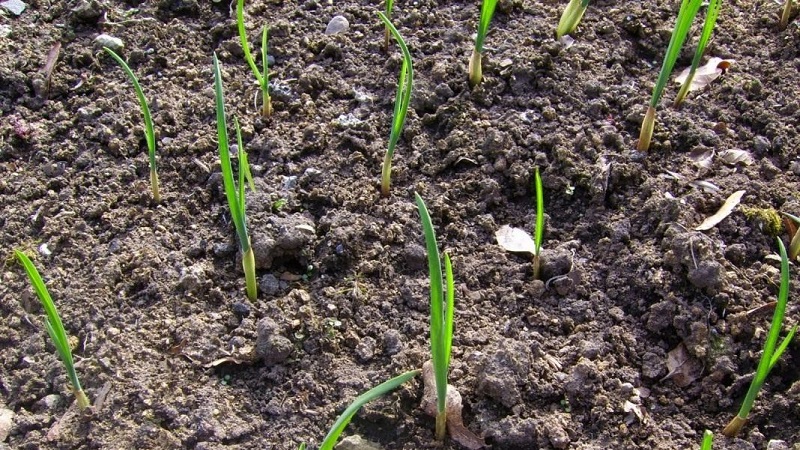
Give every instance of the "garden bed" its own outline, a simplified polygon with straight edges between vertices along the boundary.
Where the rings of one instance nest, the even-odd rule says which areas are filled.
[[[274,115],[262,120],[253,104],[258,92],[243,57],[230,4],[198,0],[31,1],[21,16],[1,15],[0,64],[0,236],[4,257],[1,308],[0,418],[8,418],[8,448],[296,448],[303,441],[317,447],[340,412],[361,392],[402,372],[421,367],[428,357],[428,271],[414,191],[426,200],[442,247],[452,256],[457,288],[451,381],[465,399],[464,424],[495,449],[698,449],[704,428],[716,432],[715,449],[765,448],[771,439],[800,444],[799,344],[793,342],[771,375],[739,440],[718,435],[741,404],[766,336],[772,310],[762,307],[777,297],[776,244],[754,211],[772,208],[798,215],[800,26],[777,30],[780,6],[771,1],[725,2],[707,54],[735,60],[726,74],[689,98],[679,111],[669,106],[677,86],[669,84],[649,154],[633,150],[678,7],[676,2],[593,1],[568,47],[552,38],[564,2],[500,1],[486,44],[483,84],[470,90],[465,73],[479,11],[478,2],[397,2],[392,19],[410,47],[415,69],[414,96],[395,158],[391,197],[379,198],[379,180],[401,60],[396,44],[385,54],[377,3],[346,1],[246,1],[245,10],[252,46],[262,25],[270,25]],[[260,286],[257,302],[249,302],[219,169],[211,62],[214,51],[222,62],[228,115],[239,118],[257,189],[246,198]],[[389,449],[433,448],[434,420],[419,409],[423,383],[417,379],[361,411],[347,429]],[[78,415],[60,362],[42,326],[43,313],[20,266],[10,257],[14,248],[29,250],[52,292],[68,333],[76,338],[77,370],[92,401],[102,400],[90,415]],[[123,39],[125,57],[150,100],[158,139],[162,203],[152,204],[141,114],[125,74],[92,41],[102,32]],[[543,281],[533,280],[530,257],[504,252],[493,237],[502,224],[531,229],[535,219],[532,178],[536,166],[542,170],[546,212]],[[692,230],[740,188],[746,190],[740,207],[709,232]],[[703,168],[691,156],[733,149],[748,150],[754,162],[729,164],[717,156]],[[62,45],[48,88],[42,69],[55,42]],[[337,14],[349,20],[346,32],[326,36],[326,25]],[[798,321],[795,293],[786,312],[790,325]],[[677,64],[690,63],[697,32]],[[278,335],[281,346],[256,346]],[[684,362],[670,373],[669,356]]]

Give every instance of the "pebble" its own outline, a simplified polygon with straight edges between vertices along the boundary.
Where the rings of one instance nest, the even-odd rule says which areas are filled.
[[[376,342],[374,338],[367,336],[361,340],[355,348],[355,352],[358,359],[362,362],[367,362],[373,359],[375,354]]]
[[[1,6],[6,9],[16,16],[20,16],[25,9],[26,9],[27,5],[23,2],[19,0],[7,0],[0,3],[0,7]]]
[[[264,360],[265,364],[269,366],[275,365],[283,362],[290,356],[294,348],[292,342],[285,337],[279,334],[280,331],[277,323],[273,320],[269,318],[263,318],[258,322],[257,329],[257,335],[255,352],[258,357]]]
[[[124,44],[122,40],[116,37],[106,34],[99,34],[94,40],[95,46],[100,47],[107,47],[117,53],[124,49]]]
[[[349,23],[347,19],[341,15],[337,15],[332,18],[328,24],[325,31],[325,35],[331,35],[341,33],[347,31],[349,27]]]
[[[766,152],[770,149],[771,145],[770,141],[766,138],[762,136],[756,136],[753,140],[753,147],[758,153],[762,153]]]
[[[3,408],[4,409],[0,409],[0,442],[5,442],[13,425],[15,414],[12,410],[7,409]]]
[[[280,290],[280,282],[277,277],[272,274],[265,274],[260,278],[259,283],[259,287],[262,292],[266,295],[271,296],[275,296]]]
[[[34,410],[41,412],[49,412],[55,409],[60,404],[62,399],[60,395],[55,394],[51,394],[44,397],[37,401],[34,405]]]
[[[402,335],[398,330],[390,329],[385,332],[383,338],[383,345],[384,351],[388,356],[392,356],[397,354],[402,351],[404,346],[402,340]]]
[[[237,302],[232,305],[232,310],[235,315],[239,318],[245,318],[249,316],[251,311],[250,307],[247,303],[241,302]]]
[[[382,447],[361,437],[360,435],[352,435],[344,438],[336,447],[337,450],[382,450]]]

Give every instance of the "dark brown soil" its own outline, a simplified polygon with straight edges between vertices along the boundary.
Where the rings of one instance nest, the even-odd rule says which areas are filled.
[[[398,2],[393,19],[413,54],[416,79],[409,117],[394,160],[392,197],[381,200],[377,189],[401,60],[396,45],[385,55],[376,3],[363,1],[247,1],[247,25],[253,43],[263,23],[270,25],[275,115],[263,121],[252,102],[257,91],[242,54],[230,5],[202,0],[30,0],[22,16],[0,15],[0,237],[3,253],[0,395],[0,448],[195,449],[295,449],[303,441],[316,448],[338,415],[358,394],[401,372],[421,367],[428,354],[428,280],[420,221],[412,198],[416,190],[427,200],[442,247],[453,257],[457,293],[451,382],[465,399],[465,424],[495,449],[698,449],[704,428],[716,432],[715,449],[761,449],[800,445],[800,344],[792,343],[770,377],[739,440],[718,434],[738,409],[758,361],[772,312],[764,306],[777,297],[776,244],[751,208],[798,212],[800,26],[777,30],[780,5],[772,1],[726,1],[707,54],[736,60],[728,73],[689,99],[680,111],[667,105],[676,91],[671,83],[659,112],[652,150],[644,156],[632,150],[677,10],[677,2],[593,1],[569,49],[551,39],[563,2],[501,0],[487,40],[483,84],[471,91],[465,74],[480,2]],[[213,51],[222,61],[228,113],[240,120],[258,191],[248,194],[250,225],[259,265],[259,301],[249,302],[219,173],[211,65]],[[391,449],[434,448],[433,419],[421,412],[422,380],[416,380],[362,410],[346,430]],[[43,313],[22,270],[10,257],[13,248],[30,251],[49,286],[75,347],[78,372],[91,399],[105,398],[89,417],[78,415],[60,362],[42,326]],[[92,43],[103,32],[117,36],[151,103],[158,136],[163,203],[151,204],[141,114],[124,72]],[[541,166],[546,194],[545,282],[533,280],[530,258],[501,250],[493,235],[502,224],[532,229],[535,214],[531,184],[534,167]],[[709,232],[691,230],[739,189],[747,190],[740,207]],[[750,150],[754,164],[729,165],[717,156],[706,169],[689,158],[694,151]],[[41,71],[55,42],[63,43],[48,92]],[[683,348],[687,359],[678,376],[668,376],[668,353]],[[327,23],[339,13],[351,24],[343,34],[324,35]],[[797,294],[791,293],[787,323],[798,323]],[[712,182],[720,191],[706,193],[695,181]],[[694,46],[683,52],[678,67],[689,65]]]

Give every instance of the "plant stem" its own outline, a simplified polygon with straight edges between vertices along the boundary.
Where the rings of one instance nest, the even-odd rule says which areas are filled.
[[[383,163],[382,168],[381,196],[385,198],[389,197],[390,193],[391,174],[392,164],[392,159],[393,155],[386,151]]]
[[[532,261],[533,267],[533,276],[536,280],[540,279],[541,259],[539,254],[535,254]]]
[[[248,298],[252,301],[255,301],[257,297],[257,287],[255,271],[255,265],[254,252],[252,246],[248,246],[250,247],[243,253],[242,262],[244,272],[246,280],[246,290]]]
[[[441,410],[443,411],[438,411],[436,419],[436,423],[435,438],[439,441],[443,441],[445,437],[446,433],[446,421],[447,417],[446,410]]]
[[[85,392],[81,389],[77,389],[73,388],[73,394],[75,395],[78,406],[81,411],[86,409],[90,406],[90,402]]]
[[[262,33],[262,46],[261,50],[263,74],[261,79],[262,101],[262,108],[261,113],[263,117],[270,117],[273,111],[270,93],[269,92],[269,79],[268,56],[268,28],[265,26]]]
[[[785,0],[783,9],[780,20],[780,29],[783,30],[788,26],[788,22],[790,18],[792,10],[792,0]]]
[[[157,203],[161,203],[161,199],[159,185],[159,181],[157,171],[153,165],[151,165],[150,173],[151,189],[154,201]]]
[[[648,151],[650,146],[654,129],[656,109],[652,106],[648,106],[648,108],[643,121],[637,148],[638,151]]]
[[[482,54],[474,48],[469,62],[468,68],[469,74],[469,83],[471,87],[478,85],[482,79]]]
[[[728,437],[733,437],[737,435],[741,430],[746,423],[748,419],[740,417],[737,415],[729,422],[727,426],[723,429],[722,434]]]

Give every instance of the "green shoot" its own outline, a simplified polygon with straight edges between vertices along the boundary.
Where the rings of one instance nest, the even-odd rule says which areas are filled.
[[[413,67],[410,53],[406,44],[402,37],[394,26],[383,12],[378,12],[381,19],[397,41],[401,49],[403,56],[403,61],[399,77],[394,108],[392,125],[387,150],[383,163],[382,169],[381,186],[381,195],[388,198],[390,189],[392,160],[396,145],[398,141],[405,122],[406,117],[411,96],[413,81]]]
[[[767,377],[793,338],[797,329],[797,324],[792,328],[781,343],[777,345],[778,339],[782,326],[789,293],[789,263],[785,247],[781,240],[777,238],[781,259],[781,274],[778,298],[769,332],[760,361],[757,367],[755,375],[748,390],[742,405],[738,413],[725,428],[722,433],[730,438],[736,436],[744,425],[756,398]]]
[[[452,267],[449,256],[444,253],[446,292],[442,275],[441,262],[435,233],[430,216],[424,202],[416,192],[415,197],[422,223],[428,257],[430,282],[431,314],[430,334],[432,359],[436,384],[437,400],[436,439],[443,440],[446,432],[446,409],[447,383],[451,352],[453,332],[454,300],[454,287]]]
[[[385,15],[387,19],[391,19],[391,15],[393,8],[394,0],[385,0]],[[387,25],[385,28],[384,43],[384,51],[388,52],[389,48],[389,41],[391,33],[390,29]]]
[[[655,125],[656,109],[670,76],[693,21],[701,5],[702,0],[682,0],[680,8],[669,44],[663,60],[662,67],[643,121],[637,148],[638,151],[648,151]]]
[[[479,22],[477,29],[477,34],[472,54],[469,61],[468,70],[469,83],[471,87],[478,85],[482,80],[482,55],[484,43],[488,31],[489,25],[493,16],[497,2],[497,0],[483,0]]]
[[[238,121],[234,120],[237,138],[239,165],[238,190],[234,180],[229,151],[229,147],[222,86],[222,79],[219,62],[215,53],[213,59],[217,124],[221,168],[223,176],[223,183],[231,214],[239,240],[242,257],[242,262],[246,280],[246,288],[248,299],[255,301],[257,294],[257,288],[255,274],[255,260],[247,228],[245,202],[245,180],[249,179],[253,188],[246,155],[242,142]]]
[[[266,26],[262,30],[262,43],[261,47],[262,69],[258,69],[252,56],[247,39],[243,14],[243,6],[244,0],[237,0],[236,16],[238,32],[245,59],[254,75],[261,90],[262,94],[262,104],[261,115],[268,118],[273,112],[270,93],[269,92],[269,75],[267,54],[268,50],[268,30]]]
[[[133,85],[137,97],[139,101],[144,120],[145,128],[145,135],[148,148],[151,189],[154,201],[158,204],[161,200],[157,170],[155,133],[149,106],[137,78],[125,61],[112,50],[107,47],[102,47],[122,68]]]
[[[407,381],[421,373],[420,369],[409,371],[382,383],[357,397],[338,418],[328,433],[320,446],[320,450],[332,450],[341,434],[354,416],[362,406],[371,401],[392,391]]]
[[[686,79],[678,93],[674,102],[674,106],[677,107],[682,103],[688,93],[698,67],[715,25],[720,10],[721,0],[710,0],[707,11],[704,25],[688,75]]]
[[[536,194],[536,220],[534,234],[535,251],[533,255],[533,265],[534,279],[539,279],[540,275],[540,268],[541,264],[540,259],[541,249],[543,240],[544,220],[544,212],[543,187],[538,166],[535,170],[535,179],[534,181]]]
[[[713,433],[709,430],[705,430],[704,433],[702,442],[701,446],[701,450],[712,450],[713,438]]]
[[[562,13],[556,32],[556,39],[558,39],[573,32],[579,24],[589,4],[589,0],[570,0],[567,6]]]
[[[14,252],[17,258],[22,264],[39,299],[46,313],[46,318],[44,322],[45,328],[53,343],[64,365],[80,410],[84,410],[89,407],[89,400],[82,388],[76,372],[69,342],[60,317],[49,293],[37,269],[26,254],[16,249]]]
[[[792,0],[785,0],[780,20],[780,28],[781,30],[785,29],[788,25],[789,20],[792,12]]]
[[[306,445],[305,443],[301,443],[299,447],[298,446],[298,450],[306,450]]]

